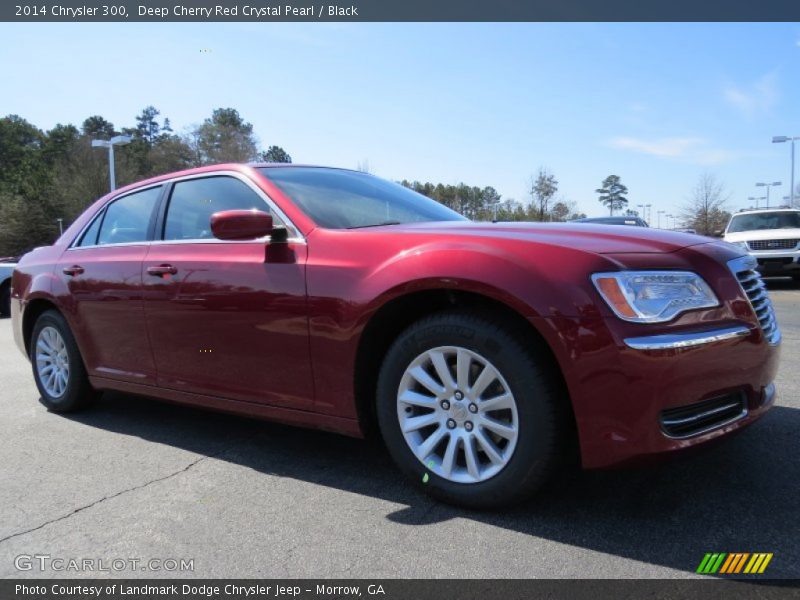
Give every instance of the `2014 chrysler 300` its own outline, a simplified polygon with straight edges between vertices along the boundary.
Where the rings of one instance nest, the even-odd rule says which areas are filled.
[[[42,402],[53,412],[83,408],[99,390],[117,390],[361,436],[375,424],[399,468],[437,498],[482,508],[517,501],[531,494],[573,448],[579,451],[584,468],[606,467],[673,452],[729,434],[759,418],[772,405],[780,335],[770,301],[751,258],[732,245],[696,236],[647,229],[589,225],[474,223],[424,196],[367,174],[331,168],[276,165],[219,165],[163,176],[126,187],[95,202],[52,246],[40,248],[22,258],[13,278],[12,309],[16,342],[30,359]]]

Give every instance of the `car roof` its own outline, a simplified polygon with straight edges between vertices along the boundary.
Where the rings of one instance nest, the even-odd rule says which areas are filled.
[[[331,166],[314,164],[290,163],[260,162],[254,162],[250,163],[245,163],[245,166],[256,168],[315,168],[350,171],[361,172],[354,169],[347,169],[349,168]]]
[[[359,172],[351,169],[321,165],[284,163],[255,162],[257,163],[221,163],[189,168],[162,174],[142,180],[136,181],[119,188],[103,196],[104,199],[113,196],[119,196],[123,194],[140,188],[165,182],[175,178],[193,175],[207,174],[212,175],[216,172],[223,171],[234,171],[245,172],[249,169],[277,167],[295,168],[300,167]]]

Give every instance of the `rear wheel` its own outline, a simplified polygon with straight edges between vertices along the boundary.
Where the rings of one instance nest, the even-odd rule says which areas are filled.
[[[546,481],[556,465],[560,448],[567,437],[561,419],[563,399],[549,360],[529,344],[519,339],[510,326],[496,323],[489,318],[462,312],[451,312],[432,316],[413,325],[402,334],[388,351],[379,375],[377,412],[381,431],[391,454],[402,470],[430,494],[444,501],[475,508],[484,508],[515,503],[527,498]]]
[[[91,386],[76,343],[67,323],[63,316],[55,310],[48,310],[40,315],[34,326],[30,346],[30,356],[35,381],[41,396],[40,401],[50,410],[56,412],[70,412],[86,407],[94,400],[96,393]]]

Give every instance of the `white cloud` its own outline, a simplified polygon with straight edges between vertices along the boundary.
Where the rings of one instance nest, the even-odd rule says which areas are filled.
[[[747,117],[751,117],[770,111],[777,102],[779,97],[776,74],[772,72],[763,76],[751,84],[746,86],[730,85],[723,90],[724,99],[731,105]]]
[[[629,137],[618,137],[610,140],[607,145],[612,148],[631,151],[663,158],[679,159],[693,164],[704,165],[715,165],[724,163],[737,158],[735,154],[726,150],[712,147],[705,139],[697,137],[675,137],[655,139],[645,139]]]
[[[689,148],[703,142],[698,138],[665,138],[657,140],[646,140],[628,137],[619,137],[611,140],[608,144],[613,148],[630,150],[646,154],[664,157],[674,157],[684,155]]]

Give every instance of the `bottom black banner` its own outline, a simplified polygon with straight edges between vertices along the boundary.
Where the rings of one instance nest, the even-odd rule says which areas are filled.
[[[513,600],[518,599],[595,600],[599,598],[636,599],[701,598],[705,600],[732,600],[757,597],[762,600],[800,598],[800,589],[797,581],[777,580],[552,580],[400,580],[394,579],[336,580],[126,580],[99,579],[91,580],[0,580],[0,598],[19,600],[152,600],[246,600],[283,599],[324,600],[364,598],[379,600],[413,599],[418,600]]]

